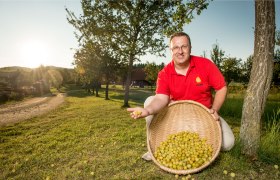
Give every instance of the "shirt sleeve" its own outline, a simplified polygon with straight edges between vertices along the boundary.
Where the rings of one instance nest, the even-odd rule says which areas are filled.
[[[157,81],[156,94],[164,94],[169,96],[170,94],[169,84],[168,81],[169,83],[167,72],[164,70],[163,70],[159,72],[158,75]]]
[[[226,86],[226,83],[223,75],[216,65],[212,62],[210,63],[209,64],[209,85],[215,89],[215,90],[219,90],[225,86]]]

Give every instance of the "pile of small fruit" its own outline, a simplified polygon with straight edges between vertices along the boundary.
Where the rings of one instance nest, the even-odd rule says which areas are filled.
[[[169,135],[166,141],[161,142],[160,146],[155,151],[154,155],[157,161],[164,166],[172,169],[179,170],[187,170],[197,168],[204,164],[212,159],[212,154],[213,150],[212,146],[207,143],[206,139],[200,138],[198,133],[186,131],[183,131],[178,133]]]

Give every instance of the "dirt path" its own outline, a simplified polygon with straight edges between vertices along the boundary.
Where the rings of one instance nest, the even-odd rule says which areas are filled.
[[[0,126],[3,126],[25,120],[48,112],[53,109],[54,109],[63,103],[66,95],[65,93],[61,93],[54,96],[40,97],[33,98],[19,103],[0,106]]]

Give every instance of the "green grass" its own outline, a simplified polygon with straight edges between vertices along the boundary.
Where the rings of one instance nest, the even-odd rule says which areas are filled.
[[[265,130],[262,136],[260,148],[259,155],[262,159],[268,162],[272,162],[275,163],[280,162],[280,120],[279,122],[280,116],[280,107],[278,110],[274,112],[272,118],[271,116],[271,121],[268,122],[265,126]]]
[[[89,96],[84,90],[77,89],[70,91],[64,105],[45,115],[27,120],[14,125],[4,127],[0,127],[0,179],[175,179],[174,175],[163,171],[156,166],[153,162],[147,162],[141,159],[141,155],[147,151],[145,122],[143,119],[137,120],[130,119],[129,114],[126,110],[120,107],[123,105],[123,96],[121,88],[110,91],[110,96],[111,100],[104,100],[104,91],[100,90],[100,97]],[[230,175],[224,175],[223,170],[236,173],[235,179],[279,179],[279,171],[272,166],[280,162],[273,162],[269,160],[252,163],[248,161],[242,156],[240,156],[240,147],[238,142],[231,152],[221,152],[217,159],[209,167],[198,173],[191,176],[197,179],[230,179]],[[239,111],[239,100],[235,101],[236,98],[229,98],[224,110],[220,113],[229,121],[237,137],[240,124],[240,118],[235,111]],[[133,89],[130,94],[131,99],[130,106],[142,105],[145,98],[153,94],[154,91]],[[66,86],[63,90],[68,91],[74,89]],[[232,112],[228,112],[232,107]]]

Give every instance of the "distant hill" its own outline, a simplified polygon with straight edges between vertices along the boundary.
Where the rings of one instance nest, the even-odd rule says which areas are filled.
[[[1,67],[0,70],[2,72],[8,72],[20,70],[26,71],[30,71],[33,69],[31,68],[16,66],[11,66],[9,67]]]
[[[5,72],[15,71],[19,70],[28,71],[26,72],[30,71],[40,68],[40,67],[35,68],[31,68],[18,66],[11,66],[7,67],[0,67],[0,71]],[[51,69],[64,69],[69,70],[73,70],[75,69],[71,68],[57,67],[55,66],[43,66],[44,68]]]

